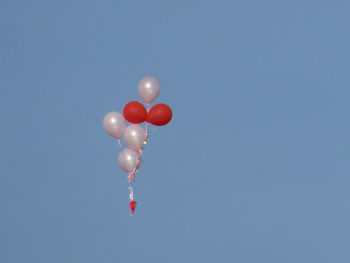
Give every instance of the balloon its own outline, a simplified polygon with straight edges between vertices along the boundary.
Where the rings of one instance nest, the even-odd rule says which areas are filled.
[[[103,121],[103,125],[106,132],[113,137],[117,139],[121,139],[120,138],[123,134],[126,126],[125,124],[125,120],[123,116],[123,115],[118,112],[108,112],[110,113],[106,114]]]
[[[158,96],[160,92],[160,87],[159,83],[156,78],[150,77],[144,77],[139,83],[138,90],[139,94],[144,101],[148,104],[152,103]]]
[[[138,150],[142,149],[145,144],[147,137],[145,130],[139,125],[135,124],[130,124],[125,130],[124,134],[124,138],[125,142],[130,149],[133,150]]]
[[[124,148],[120,153],[118,158],[118,162],[121,168],[127,172],[131,172],[135,169],[138,169],[140,162],[140,154],[137,152],[127,148]]]
[[[148,114],[148,118],[147,121],[153,124],[158,126],[162,126],[165,125],[171,121],[172,117],[172,111],[170,107],[168,105],[164,104],[155,104],[150,110]]]
[[[134,213],[136,208],[137,202],[133,200],[129,202],[129,205],[131,213],[132,215]]]
[[[132,102],[127,103],[123,110],[123,112],[125,119],[132,123],[134,123],[136,124],[144,122],[147,118],[147,111],[144,105],[139,102],[135,101],[130,101]]]

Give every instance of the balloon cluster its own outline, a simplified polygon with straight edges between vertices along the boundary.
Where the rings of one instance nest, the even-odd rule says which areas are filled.
[[[152,124],[158,126],[162,126],[168,124],[172,118],[172,110],[168,105],[161,103],[155,105],[149,109],[151,103],[159,96],[160,90],[159,82],[154,77],[144,77],[139,83],[138,90],[139,94],[147,106],[147,110],[145,105],[137,101],[132,101],[126,104],[123,110],[123,114],[116,112],[110,112],[104,117],[103,124],[105,130],[108,134],[117,139],[120,145],[120,139],[123,137],[128,148],[123,149],[120,153],[118,158],[118,162],[121,168],[128,173],[129,189],[129,204],[131,211],[131,215],[135,211],[136,201],[134,201],[133,192],[133,183],[135,179],[135,175],[139,170],[141,163],[142,151],[147,144],[149,132],[149,125]],[[145,127],[143,127],[139,124],[146,122]],[[132,123],[127,126],[126,121]]]

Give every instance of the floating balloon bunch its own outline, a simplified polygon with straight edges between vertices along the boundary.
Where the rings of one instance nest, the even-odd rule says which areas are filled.
[[[141,163],[142,152],[147,143],[149,134],[149,128],[150,124],[158,126],[163,126],[169,123],[172,118],[172,110],[168,105],[161,103],[155,105],[149,109],[151,103],[159,96],[160,90],[159,82],[154,77],[144,77],[139,83],[138,90],[139,94],[147,107],[143,104],[137,101],[132,101],[126,104],[123,110],[123,114],[116,112],[110,112],[104,117],[103,124],[105,131],[117,140],[121,147],[120,139],[123,137],[128,148],[123,149],[118,156],[118,162],[121,168],[128,173],[129,191],[129,206],[132,215],[134,213],[137,203],[134,199],[133,188],[133,184],[135,180],[135,174],[139,171]],[[139,124],[146,122],[144,128]],[[126,121],[131,123],[127,126]]]

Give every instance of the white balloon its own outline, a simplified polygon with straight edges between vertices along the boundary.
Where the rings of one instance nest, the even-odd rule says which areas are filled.
[[[124,140],[128,147],[132,150],[138,150],[142,149],[145,145],[147,138],[147,136],[145,130],[139,125],[135,124],[131,124],[125,129],[124,136]]]
[[[118,112],[110,112],[104,117],[103,124],[104,128],[107,133],[113,137],[117,139],[121,139],[120,138],[123,134],[126,126],[126,122],[122,114]]]
[[[118,162],[120,166],[123,170],[127,172],[131,172],[138,169],[140,165],[140,160],[141,156],[140,153],[137,152],[127,148],[124,148],[120,153],[118,157]]]
[[[160,86],[158,80],[153,77],[144,77],[139,83],[138,90],[139,94],[144,101],[148,104],[152,103],[158,96],[160,92]]]

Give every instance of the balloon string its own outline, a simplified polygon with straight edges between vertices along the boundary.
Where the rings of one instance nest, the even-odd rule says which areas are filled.
[[[146,144],[148,140],[149,130],[149,123],[147,119],[146,122]],[[149,112],[150,104],[151,103],[147,103],[147,114]]]
[[[129,205],[130,209],[131,209],[130,204],[134,201],[133,190],[132,184],[130,184],[129,189]],[[133,213],[132,210],[130,212],[130,217],[131,217]]]
[[[131,184],[129,187],[129,200],[132,201],[134,200],[133,193],[133,188]]]
[[[130,172],[129,173],[128,177],[129,185],[129,202],[134,201],[133,184],[135,180],[135,175],[138,171],[140,167],[141,163],[142,155],[142,149],[138,149],[139,156],[135,169]],[[146,145],[148,141],[149,137],[149,129],[150,125],[149,122],[146,122],[145,130],[146,134],[146,139],[142,148],[144,148]],[[148,113],[149,105],[149,104],[147,104],[147,111]],[[132,214],[133,213],[130,213],[130,217]],[[120,143],[120,139],[118,142]]]
[[[135,178],[135,174],[136,172],[134,169],[133,171],[129,173],[128,178],[129,183],[130,185],[134,182]]]
[[[149,126],[150,126],[148,122],[146,124],[146,130],[145,128],[146,135],[146,139],[145,143],[147,143],[149,135]]]

